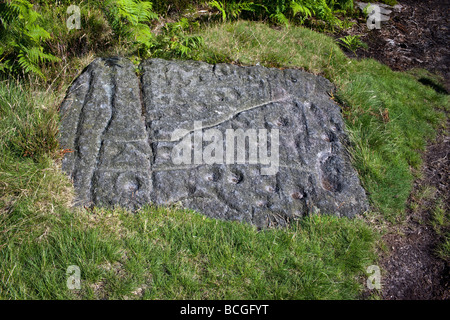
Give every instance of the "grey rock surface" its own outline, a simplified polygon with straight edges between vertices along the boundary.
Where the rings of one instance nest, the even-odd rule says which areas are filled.
[[[329,94],[334,87],[324,78],[294,69],[271,69],[259,66],[246,67],[224,64],[211,65],[203,62],[153,59],[145,61],[140,66],[141,77],[136,75],[135,66],[128,60],[121,58],[95,59],[74,82],[61,106],[60,146],[74,151],[64,155],[63,170],[73,179],[76,195],[75,205],[122,206],[134,210],[147,203],[162,205],[178,204],[214,218],[243,221],[262,227],[273,225],[284,225],[291,219],[317,212],[351,217],[368,209],[367,198],[345,148],[346,135],[340,109],[330,98]],[[239,139],[226,140],[239,132],[249,135],[247,144],[239,144]],[[192,152],[187,154],[186,141]],[[278,165],[274,165],[277,152]]]

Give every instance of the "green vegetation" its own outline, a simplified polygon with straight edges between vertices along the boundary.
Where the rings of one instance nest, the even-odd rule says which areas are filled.
[[[355,299],[362,285],[355,281],[354,275],[364,269],[374,259],[370,254],[373,244],[372,231],[361,221],[352,221],[329,216],[317,216],[306,219],[287,230],[274,230],[259,232],[249,226],[238,223],[220,222],[189,212],[149,207],[132,214],[120,210],[110,211],[96,210],[92,212],[60,210],[54,213],[42,212],[38,216],[24,206],[11,211],[3,221],[1,239],[3,243],[1,273],[4,277],[0,283],[0,297],[18,299],[135,299],[139,298],[150,299]],[[72,264],[80,267],[82,279],[81,290],[67,290],[66,285],[66,268]],[[27,233],[17,231],[27,229]]]
[[[361,0],[361,2],[369,2],[367,3],[374,2],[378,2],[393,6],[397,4],[398,2],[395,0],[387,0],[373,1],[365,0]]]
[[[158,17],[152,10],[152,6],[151,2],[136,0],[107,0],[104,5],[103,10],[110,26],[114,32],[115,36],[119,38],[119,42],[123,39],[134,39],[133,43],[137,45],[137,50],[148,50],[152,45],[153,39],[153,35],[147,23],[150,23],[153,19],[157,19]]]
[[[164,27],[162,32],[157,37],[155,43],[151,49],[144,57],[158,57],[166,59],[183,58],[187,59],[190,58],[194,59],[196,57],[192,50],[199,49],[203,46],[203,38],[200,36],[196,36],[188,35],[194,30],[198,30],[199,26],[198,22],[191,23],[188,19],[182,18],[177,22],[167,23]]]
[[[444,260],[450,261],[450,213],[447,208],[445,202],[439,192],[436,188],[425,183],[422,183],[420,187],[415,190],[411,195],[409,203],[409,208],[412,212],[412,216],[416,218],[420,224],[426,223],[433,230],[437,237],[439,244],[434,249],[436,255]],[[429,217],[421,215],[424,211],[429,215]]]
[[[373,60],[354,60],[347,57],[332,38],[299,25],[331,30],[345,26],[345,14],[354,14],[352,1],[313,0],[297,1],[216,1],[212,3],[178,0],[149,2],[133,0],[83,1],[79,3],[81,11],[81,29],[67,30],[67,8],[73,1],[41,1],[9,0],[0,6],[0,72],[6,79],[0,82],[0,299],[90,299],[94,298],[153,299],[358,299],[365,284],[367,265],[376,264],[375,246],[379,245],[380,226],[386,221],[401,223],[414,177],[411,169],[421,165],[420,153],[437,128],[443,124],[442,108],[448,108],[448,97],[427,82],[438,84],[439,80],[420,70],[408,73],[395,72]],[[61,173],[59,165],[64,152],[57,144],[58,107],[70,82],[96,56],[124,55],[137,62],[143,58],[154,57],[203,60],[211,63],[226,62],[245,65],[260,64],[268,67],[299,68],[324,76],[336,85],[335,101],[341,104],[350,138],[349,150],[371,202],[373,212],[352,220],[316,214],[296,221],[289,228],[258,231],[250,225],[213,220],[179,208],[159,208],[148,206],[133,214],[119,208],[114,210],[71,208],[73,192],[70,181]],[[438,250],[443,258],[449,257],[448,215],[441,204],[434,209],[433,226],[445,241]],[[72,264],[81,268],[81,290],[68,290],[66,270]],[[202,5],[218,12],[208,22],[191,14],[193,5]],[[346,38],[351,51],[361,44],[357,40]],[[267,22],[244,21],[239,19],[262,20]],[[373,222],[372,215],[383,222]]]
[[[432,212],[432,217],[431,224],[434,230],[442,240],[438,247],[436,249],[438,256],[445,260],[450,261],[450,211],[446,210],[445,205],[442,199],[440,198]]]
[[[0,87],[0,201],[0,299],[69,299],[94,298],[133,299],[137,298],[164,299],[356,299],[363,285],[356,278],[375,258],[373,249],[376,235],[362,219],[352,220],[330,216],[313,216],[297,222],[289,228],[260,231],[251,226],[235,222],[221,222],[182,209],[146,207],[135,214],[122,210],[99,210],[70,209],[72,190],[68,180],[59,169],[58,164],[61,156],[54,144],[46,142],[55,138],[56,109],[55,104],[61,97],[34,92],[32,87],[26,87],[11,81],[2,81]],[[79,266],[82,273],[82,290],[68,290],[66,286],[66,269],[71,265]]]
[[[338,42],[340,45],[346,48],[354,53],[359,48],[363,48],[367,49],[369,47],[365,43],[361,41],[360,36],[356,35],[350,35],[343,37],[339,38],[340,42]]]
[[[33,5],[27,1],[23,0],[17,0],[9,2],[0,3],[0,39],[2,39],[0,46],[0,72],[16,72],[19,70],[26,72],[32,72],[44,78],[44,76],[38,64],[45,62],[58,61],[59,58],[44,52],[42,42],[51,38],[50,34],[38,24],[42,21],[42,16],[37,12],[33,10]]]

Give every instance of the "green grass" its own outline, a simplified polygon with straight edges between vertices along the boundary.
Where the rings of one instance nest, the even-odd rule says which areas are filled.
[[[116,210],[71,208],[73,192],[70,181],[61,172],[59,166],[61,155],[56,142],[58,119],[57,105],[61,101],[68,75],[62,75],[59,94],[9,80],[0,82],[0,299],[324,299],[358,299],[367,279],[366,268],[377,261],[375,246],[379,243],[379,224],[359,218],[350,219],[324,215],[314,215],[295,221],[289,228],[258,231],[251,225],[209,219],[196,213],[178,208],[160,208],[148,206],[133,214],[121,209]],[[302,68],[330,79],[338,87],[334,99],[341,104],[351,142],[350,151],[375,211],[381,212],[384,219],[399,220],[402,216],[414,177],[410,169],[420,167],[420,152],[442,122],[442,115],[436,108],[448,108],[448,98],[420,83],[415,75],[395,72],[373,60],[356,61],[347,58],[331,38],[304,28],[273,29],[262,23],[238,22],[205,27],[200,34],[206,43],[195,55],[200,59],[209,62],[232,62],[246,65],[259,63],[266,66]],[[81,269],[81,290],[69,290],[66,285],[67,278],[66,269],[75,264]],[[66,69],[89,62],[91,54],[70,59]],[[441,225],[442,215],[436,210],[436,225]],[[448,249],[448,241],[441,246]]]
[[[329,216],[316,216],[305,219],[286,230],[276,230],[258,231],[249,225],[213,220],[192,212],[163,208],[146,207],[134,215],[122,210],[108,211],[99,209],[92,212],[61,210],[58,214],[38,216],[24,209],[12,211],[4,223],[12,230],[16,225],[29,230],[26,235],[8,231],[2,235],[5,245],[0,253],[1,267],[0,296],[4,298],[21,299],[134,299],[138,298],[151,299],[356,299],[362,286],[357,279],[375,257],[370,253],[374,242],[372,231],[360,220],[356,221]],[[78,265],[81,271],[81,290],[66,289],[66,269],[71,265]],[[43,227],[34,230],[35,225]]]
[[[436,233],[441,239],[441,241],[436,250],[437,255],[441,258],[447,261],[450,261],[450,213],[446,207],[442,199],[439,199],[435,207],[432,211],[431,225]]]
[[[120,209],[112,210],[96,209],[92,211],[70,208],[73,192],[70,182],[58,167],[60,156],[49,141],[55,137],[54,128],[43,132],[42,128],[53,128],[57,120],[56,97],[48,94],[40,94],[30,87],[11,81],[1,81],[0,86],[0,204],[0,299],[278,299],[357,299],[363,284],[361,279],[367,266],[373,263],[376,234],[361,218],[353,220],[331,216],[313,216],[299,221],[288,228],[259,231],[251,225],[210,219],[196,213],[175,208],[145,207],[135,214]],[[81,269],[81,290],[68,290],[66,270],[73,264]],[[37,153],[36,146],[46,148],[44,153]]]
[[[57,111],[52,104],[51,95],[46,95],[41,93],[31,92],[27,90],[19,83],[15,83],[12,81],[3,81],[0,86],[0,131],[2,134],[0,138],[0,147],[2,151],[2,156],[7,158],[10,153],[11,156],[29,158],[36,160],[43,156],[54,153],[58,148],[57,134],[58,130],[58,116]]]

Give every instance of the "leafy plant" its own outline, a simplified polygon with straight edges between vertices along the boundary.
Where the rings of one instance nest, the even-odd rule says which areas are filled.
[[[155,12],[163,16],[175,14],[176,15],[181,14],[192,8],[196,8],[200,5],[202,5],[207,1],[201,0],[153,0],[153,7]]]
[[[115,34],[120,38],[118,39],[130,40],[137,45],[139,51],[143,51],[147,50],[153,46],[154,36],[151,31],[148,24],[153,20],[158,19],[158,15],[152,11],[152,3],[148,1],[134,0],[106,0],[105,13],[109,23]]]
[[[217,9],[221,12],[222,16],[223,23],[224,21],[225,23],[227,16],[225,9],[225,4],[226,3],[215,0],[214,1],[210,1],[208,4],[212,7]]]
[[[291,7],[293,14],[293,16],[296,16],[299,12],[303,17],[307,18],[311,17],[313,14],[311,7],[301,3],[295,2],[297,1],[292,1],[291,3]]]
[[[48,53],[44,52],[43,41],[51,38],[50,34],[43,28],[39,24],[42,16],[37,12],[33,10],[33,6],[29,1],[23,0],[12,0],[0,4],[0,72],[4,73],[8,72],[13,73],[18,73],[22,71],[25,73],[33,73],[45,79],[41,69],[41,65],[46,62],[55,62],[60,60],[60,59]]]
[[[354,5],[353,0],[327,0],[327,5],[334,11],[339,10],[339,9],[344,11],[348,10],[352,10],[354,7]]]
[[[195,58],[191,55],[194,49],[199,49],[203,44],[203,38],[200,36],[189,36],[188,32],[199,27],[198,22],[191,24],[187,18],[182,18],[180,21],[166,24],[163,29],[163,32],[157,36],[149,53],[153,56],[164,58],[172,58],[176,57],[183,58]]]
[[[290,21],[297,21],[303,24],[309,19],[313,17],[325,22],[332,28],[335,26],[342,27],[342,22],[335,16],[335,12],[353,9],[353,0],[271,0],[260,0],[255,3],[261,5],[265,8],[271,20],[277,23],[288,25]],[[257,12],[260,14],[264,14],[264,12]]]
[[[347,36],[339,38],[340,42],[338,42],[340,45],[346,48],[354,53],[359,48],[368,48],[367,44],[362,41],[361,40],[359,35],[347,35]]]
[[[280,24],[284,24],[286,26],[290,25],[289,24],[289,20],[285,15],[284,13],[279,10],[276,11],[276,12],[270,15],[270,18],[274,21]]]
[[[235,19],[239,17],[242,11],[255,12],[255,7],[258,6],[263,7],[262,5],[251,2],[243,1],[245,2],[228,1],[230,2],[214,0],[207,3],[212,7],[218,9],[221,13],[223,22],[227,21],[227,18],[231,17]]]

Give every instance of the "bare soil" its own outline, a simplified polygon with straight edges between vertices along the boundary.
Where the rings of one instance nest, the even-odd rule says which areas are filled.
[[[369,45],[368,49],[359,48],[356,52],[357,57],[373,58],[389,66],[394,70],[403,71],[415,68],[421,68],[426,69],[442,77],[446,91],[450,93],[450,26],[449,22],[450,16],[450,0],[398,0],[399,8],[393,9],[389,16],[389,21],[381,23],[381,29],[368,30],[365,17],[359,17],[353,22],[357,22],[354,26],[335,35],[336,38],[351,34],[360,35],[361,40]],[[348,55],[355,55],[348,51]]]
[[[407,209],[407,221],[397,226],[391,226],[388,233],[383,237],[384,242],[390,251],[381,258],[382,275],[382,298],[392,300],[445,300],[450,299],[450,270],[449,261],[445,261],[439,258],[436,253],[436,247],[443,239],[438,235],[430,224],[431,213],[436,204],[436,200],[442,198],[448,212],[449,208],[449,194],[450,150],[450,134],[442,132],[438,135],[437,141],[430,143],[423,157],[424,163],[422,169],[423,178],[417,180],[409,200],[409,204],[415,202],[417,209]],[[420,193],[426,186],[436,191],[433,196],[427,199],[422,198]]]
[[[446,129],[439,132],[436,140],[429,143],[426,151],[423,155],[422,175],[415,183],[413,191],[408,201],[410,206],[406,213],[406,220],[400,224],[389,226],[387,234],[382,237],[388,249],[380,261],[382,272],[382,283],[381,298],[388,300],[443,300],[450,299],[450,273],[449,262],[439,258],[436,253],[436,247],[441,240],[430,224],[431,213],[436,204],[437,199],[442,199],[448,211],[450,208],[450,120]],[[394,70],[404,71],[415,68],[422,68],[440,76],[443,80],[441,84],[425,79],[418,79],[424,84],[432,86],[435,90],[444,93],[450,92],[450,37],[449,22],[450,0],[398,0],[400,6],[389,15],[390,20],[382,24],[380,29],[369,30],[364,17],[357,18],[353,27],[333,36],[337,38],[347,35],[358,35],[368,45],[368,49],[359,49],[355,52],[346,52],[350,56],[360,58],[373,58],[389,66]],[[436,191],[431,198],[425,199],[420,197],[421,190],[427,186]]]

